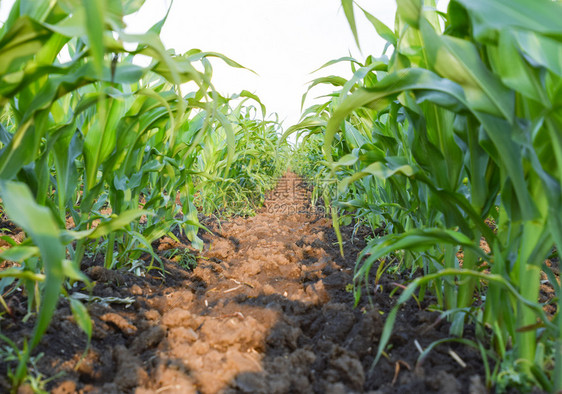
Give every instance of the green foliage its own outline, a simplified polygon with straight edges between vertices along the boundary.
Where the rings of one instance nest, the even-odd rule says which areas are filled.
[[[177,263],[180,267],[191,270],[197,268],[197,260],[198,256],[195,256],[189,249],[181,248],[173,248],[165,251],[164,254],[165,257]]]
[[[319,79],[311,84],[328,83],[340,87],[325,104],[306,109],[301,123],[288,131],[323,136],[324,163],[316,160],[325,178],[338,182],[338,193],[332,197],[340,215],[351,211],[374,229],[384,224],[384,235],[373,238],[362,254],[355,273],[357,298],[368,281],[375,260],[402,249],[405,265],[426,275],[422,281],[415,281],[402,295],[410,295],[418,285],[432,290],[452,323],[451,334],[462,335],[467,307],[472,307],[475,293],[486,297],[479,313],[472,315],[478,324],[493,327],[492,338],[481,337],[502,359],[513,342],[518,374],[546,389],[562,390],[562,354],[558,350],[555,367],[548,369],[536,344],[562,349],[562,325],[558,315],[550,322],[537,302],[543,261],[562,244],[561,184],[562,164],[562,120],[558,110],[561,106],[560,25],[554,22],[562,15],[561,3],[546,0],[530,3],[522,1],[451,1],[446,14],[436,12],[434,1],[399,1],[394,33],[369,13],[363,13],[393,50],[389,59],[368,57],[365,64],[347,57],[336,61],[349,61],[354,75],[348,82],[339,78]],[[354,9],[351,1],[341,1],[352,30],[356,33]],[[310,144],[302,142],[300,155],[315,156],[320,149],[311,154]],[[482,239],[491,247],[488,255],[479,248]],[[384,334],[388,336],[394,319],[388,318]],[[492,217],[497,224],[496,233],[486,223]],[[461,246],[463,254],[462,267],[456,257]],[[387,342],[382,336],[379,358]],[[544,328],[538,336],[537,319]],[[559,299],[559,286],[553,282]]]
[[[259,206],[264,202],[265,194],[275,186],[275,182],[285,171],[289,151],[288,144],[279,140],[279,123],[259,117],[257,108],[245,103],[251,99],[260,105],[261,114],[265,117],[266,108],[256,96],[245,91],[227,99],[221,98],[223,102],[216,110],[220,115],[215,122],[210,125],[210,131],[201,140],[201,149],[195,165],[197,176],[195,183],[196,197],[195,204],[201,207],[203,214],[217,212],[224,216],[239,215],[252,215]],[[232,142],[227,137],[229,129],[233,136]],[[231,104],[238,99],[242,99],[235,107]],[[230,151],[234,152],[232,156],[228,156]]]
[[[26,375],[23,381],[19,383],[29,389],[34,393],[47,393],[46,387],[49,382],[61,377],[62,373],[47,377],[42,374],[37,367],[37,362],[43,357],[43,353],[41,353],[36,356],[32,357],[28,360],[29,367]],[[0,338],[8,344],[0,347],[0,359],[7,363],[16,363],[21,362],[23,356],[14,343],[0,334]],[[17,385],[14,372],[8,367],[7,378],[14,384],[14,388]]]
[[[21,244],[8,241],[12,247],[0,249],[0,260],[16,261],[16,266],[0,272],[0,291],[18,285],[26,289],[29,316],[37,312],[35,332],[28,346],[19,352],[18,366],[13,377],[14,390],[25,381],[31,354],[47,328],[61,292],[66,294],[72,282],[89,280],[79,269],[83,257],[103,249],[106,269],[127,267],[138,272],[140,257],[147,254],[161,262],[151,246],[152,242],[177,229],[189,239],[195,248],[202,248],[202,241],[197,237],[199,210],[240,209],[241,205],[227,203],[240,198],[253,209],[263,194],[284,169],[284,161],[277,161],[277,152],[287,152],[285,145],[276,150],[278,123],[254,118],[255,107],[244,105],[247,99],[257,101],[265,119],[265,108],[256,96],[246,90],[237,96],[245,99],[235,108],[212,87],[210,58],[218,58],[233,67],[244,68],[224,55],[195,49],[181,55],[166,49],[158,37],[166,17],[142,34],[131,35],[125,32],[124,16],[137,12],[143,1],[99,0],[77,1],[17,0],[8,19],[0,28],[0,202],[10,219],[21,227],[29,237]],[[86,309],[78,300],[70,297],[72,313],[79,327],[91,338],[92,326]],[[151,63],[143,68],[134,60],[139,56],[149,57]],[[181,90],[189,81],[195,89],[186,93]],[[201,205],[198,209],[195,205],[197,197]]]

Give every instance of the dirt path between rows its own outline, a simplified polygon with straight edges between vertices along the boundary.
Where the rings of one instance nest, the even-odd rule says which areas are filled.
[[[372,305],[365,299],[354,309],[351,288],[355,258],[365,244],[360,236],[352,237],[352,228],[343,228],[345,258],[341,258],[330,220],[309,206],[308,188],[294,174],[286,174],[257,216],[220,223],[211,219],[205,222],[214,234],[204,233],[205,249],[193,271],[183,269],[170,260],[165,260],[168,273],[164,279],[152,270],[142,278],[125,271],[108,271],[100,267],[102,256],[85,264],[84,269],[96,283],[94,293],[102,302],[92,302],[88,307],[94,323],[94,335],[88,355],[78,364],[87,340],[74,324],[67,301],[61,301],[52,325],[38,351],[45,354],[37,360],[37,370],[47,377],[63,371],[64,375],[51,382],[47,388],[57,393],[84,392],[115,393],[127,392],[146,393],[249,393],[472,392],[484,392],[482,362],[478,351],[455,343],[438,346],[423,362],[415,364],[419,354],[416,344],[425,349],[432,341],[447,337],[448,323],[438,320],[439,314],[425,311],[412,300],[399,314],[388,355],[369,373],[387,315],[400,290],[391,299],[390,292],[408,277],[385,275],[378,293],[372,293]],[[2,323],[2,332],[15,340],[31,332],[33,321],[22,322],[23,309],[21,297],[10,299],[14,314]],[[170,248],[181,248],[168,238],[155,245],[163,257]],[[455,362],[452,352],[462,360]]]

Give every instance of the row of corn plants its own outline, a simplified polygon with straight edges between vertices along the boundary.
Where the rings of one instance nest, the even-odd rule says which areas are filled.
[[[270,115],[271,119],[266,119],[266,109],[257,96],[245,91],[237,95],[220,100],[221,104],[218,110],[225,120],[215,122],[211,132],[206,134],[201,141],[202,147],[195,166],[199,171],[195,181],[196,199],[195,203],[205,214],[218,213],[224,216],[253,214],[257,208],[263,204],[266,193],[274,187],[276,181],[285,171],[289,150],[288,143],[280,140],[280,126],[275,114]],[[229,151],[233,146],[233,152],[229,156]],[[251,99],[256,105],[249,104]],[[229,135],[234,137],[229,142]]]
[[[196,234],[201,226],[198,220],[199,211],[222,207],[203,180],[208,179],[230,186],[221,198],[228,199],[242,187],[246,192],[257,184],[266,189],[283,168],[275,158],[278,122],[255,118],[256,108],[243,102],[232,109],[230,102],[215,91],[211,82],[212,68],[209,58],[219,58],[234,67],[243,67],[221,54],[193,50],[181,55],[166,49],[158,37],[166,18],[153,25],[145,34],[130,34],[125,31],[124,17],[137,11],[144,1],[107,0],[67,1],[35,0],[17,0],[0,32],[0,213],[20,227],[28,237],[19,244],[4,234],[1,239],[10,246],[0,248],[0,261],[10,261],[16,264],[0,272],[0,316],[10,312],[4,298],[19,288],[24,289],[28,302],[28,316],[36,316],[35,330],[31,338],[18,345],[0,332],[0,338],[17,353],[17,367],[7,370],[15,391],[27,377],[27,367],[33,351],[47,329],[61,294],[68,298],[77,324],[91,337],[92,328],[86,307],[70,291],[76,283],[83,282],[88,289],[88,278],[79,270],[82,259],[94,250],[104,250],[106,269],[140,268],[142,256],[151,256],[150,268],[163,270],[160,259],[152,250],[151,243],[165,235],[173,237],[177,228],[199,249],[203,244]],[[256,100],[266,117],[259,98],[243,91],[239,97]],[[138,57],[150,60],[149,66],[139,66]],[[194,206],[198,197],[211,205]],[[194,90],[184,93],[185,86],[195,86]]]
[[[467,322],[476,324],[477,340],[456,339],[480,349],[486,369],[488,385],[500,390],[513,383],[526,390],[534,385],[549,391],[562,391],[562,323],[559,312],[549,317],[538,302],[542,272],[557,294],[551,301],[560,310],[560,284],[545,260],[562,247],[561,179],[562,173],[562,29],[559,23],[562,13],[561,3],[545,0],[530,3],[523,0],[451,0],[446,13],[438,12],[432,0],[398,0],[394,31],[350,0],[342,0],[342,6],[357,41],[358,37],[355,20],[358,10],[372,25],[377,34],[387,41],[388,56],[367,58],[364,64],[348,57],[336,60],[350,62],[354,74],[351,80],[334,76],[316,79],[311,85],[330,84],[339,87],[325,103],[305,110],[302,121],[286,133],[301,132],[308,140],[323,137],[320,168],[326,183],[337,182],[334,216],[351,214],[374,228],[384,223],[386,235],[373,237],[359,258],[355,274],[357,300],[365,286],[372,286],[372,269],[376,261],[392,254],[410,269],[424,272],[406,288],[387,320],[375,362],[384,354],[398,308],[416,292],[432,291],[437,297],[439,307],[451,322],[451,336],[460,337]],[[302,139],[303,156],[312,152],[309,141]],[[486,242],[489,252],[479,246]]]

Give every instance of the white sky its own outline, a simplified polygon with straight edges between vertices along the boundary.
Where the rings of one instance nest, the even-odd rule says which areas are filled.
[[[351,77],[351,71],[347,65],[332,66],[315,74],[309,74],[326,62],[352,53],[357,58],[363,58],[356,46],[339,0],[209,0],[201,1],[175,0],[161,37],[165,45],[181,53],[193,48],[222,53],[259,74],[229,67],[218,59],[211,59],[214,68],[213,83],[219,92],[227,96],[245,89],[258,95],[269,111],[278,113],[286,128],[297,122],[300,116],[301,99],[309,81],[320,76],[333,74]],[[137,33],[148,27],[165,15],[169,0],[147,0],[141,11],[125,21]],[[379,57],[384,47],[384,40],[376,38],[376,32],[361,15],[357,15],[360,28],[361,45],[364,55],[373,54]],[[394,0],[378,0],[367,7],[368,1],[362,1],[367,9],[389,26],[393,26],[396,5]],[[309,98],[331,92],[331,88],[315,88]],[[310,99],[305,104],[305,108],[314,102]]]
[[[299,120],[301,98],[310,80],[325,75],[352,76],[348,64],[335,65],[314,74],[309,74],[326,62],[349,54],[361,60],[368,55],[380,56],[385,45],[361,13],[356,11],[362,55],[357,48],[339,0],[175,0],[161,37],[166,47],[175,49],[178,54],[193,48],[209,51],[219,52],[256,71],[259,75],[241,69],[231,68],[218,59],[212,59],[214,73],[212,81],[221,94],[230,95],[245,89],[258,95],[269,111],[279,113],[285,129]],[[147,0],[140,11],[126,19],[130,32],[143,32],[163,17],[171,0]],[[396,6],[395,0],[356,0],[368,11],[392,28]],[[4,21],[14,0],[0,0],[0,21]],[[305,108],[312,104],[315,96],[331,92],[331,88],[314,88],[305,104]]]

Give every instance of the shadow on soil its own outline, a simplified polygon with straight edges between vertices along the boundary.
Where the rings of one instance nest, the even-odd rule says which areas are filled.
[[[342,228],[346,258],[342,258],[329,220],[320,216],[268,214],[262,213],[254,218],[233,220],[227,223],[208,223],[215,235],[203,234],[206,249],[193,271],[182,269],[176,262],[163,258],[167,273],[164,278],[154,269],[141,278],[130,272],[104,270],[102,257],[85,262],[83,268],[95,284],[92,294],[98,298],[87,305],[95,327],[91,347],[82,359],[87,339],[75,324],[67,301],[61,300],[50,328],[35,353],[36,368],[29,372],[33,376],[55,377],[45,388],[55,393],[89,392],[108,393],[215,393],[255,393],[468,392],[485,392],[482,361],[477,350],[455,343],[439,345],[420,363],[416,341],[424,349],[434,341],[448,337],[449,324],[438,319],[439,314],[424,310],[433,300],[427,297],[420,307],[411,299],[399,313],[386,355],[370,372],[386,318],[400,291],[390,294],[399,285],[412,279],[405,274],[383,275],[377,292],[364,290],[364,296],[355,309],[351,286],[357,253],[364,247],[364,234],[353,234],[353,227]],[[27,313],[26,298],[20,291],[7,298],[11,313],[0,321],[1,332],[19,343],[32,333],[34,319],[22,320]],[[168,238],[153,245],[163,257],[168,249],[181,247]],[[0,390],[9,391],[6,375],[8,362],[0,365]],[[466,336],[471,337],[471,327],[466,327]],[[455,354],[463,361],[457,362],[451,354]]]

